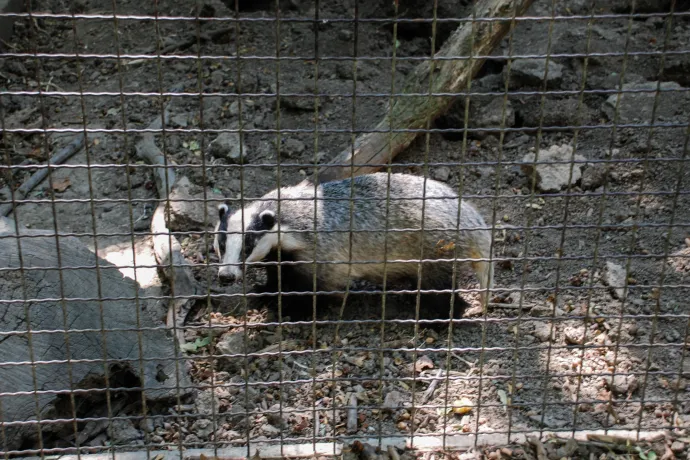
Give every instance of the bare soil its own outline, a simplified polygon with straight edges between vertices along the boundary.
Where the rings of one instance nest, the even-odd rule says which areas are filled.
[[[650,7],[631,20],[622,1],[596,6],[596,20],[586,1],[560,2],[552,12],[550,2],[538,0],[527,14],[547,19],[520,23],[510,40],[505,40],[472,84],[470,98],[459,97],[453,109],[397,159],[391,170],[443,179],[472,201],[495,228],[496,288],[493,307],[485,314],[473,307],[453,328],[415,325],[414,299],[390,300],[384,313],[379,295],[354,299],[344,308],[343,319],[338,325],[340,305],[318,313],[322,322],[280,326],[266,318],[265,301],[218,295],[242,292],[239,286],[218,286],[210,240],[200,233],[181,235],[185,253],[210,298],[199,305],[186,335],[199,346],[189,357],[197,390],[191,398],[142,411],[140,404],[121,404],[118,423],[95,430],[93,421],[79,423],[80,445],[99,446],[239,444],[264,439],[304,442],[335,436],[423,435],[532,430],[672,429],[686,436],[690,420],[688,261],[690,209],[688,151],[690,28],[687,5],[678,3],[683,15],[667,18],[668,2],[640,2]],[[111,1],[39,1],[36,12],[102,14],[104,19],[39,18],[18,20],[15,35],[0,59],[0,122],[4,128],[50,128],[75,130],[48,134],[5,133],[0,145],[5,162],[26,167],[0,177],[0,199],[10,200],[9,184],[18,184],[84,127],[106,130],[61,168],[17,209],[17,221],[29,227],[75,234],[101,255],[125,265],[132,261],[132,228],[139,261],[152,265],[147,223],[157,199],[150,169],[135,158],[136,132],[162,113],[161,91],[185,92],[171,104],[171,121],[159,145],[203,196],[214,194],[250,200],[279,186],[297,183],[348,145],[357,131],[373,126],[384,114],[391,95],[418,60],[431,54],[431,24],[342,21],[355,17],[354,1],[322,2],[316,22],[313,4],[296,0],[281,2],[278,22],[274,2],[239,2],[239,17],[249,19],[236,27],[234,7],[214,0],[203,5],[208,21],[113,19]],[[540,193],[518,165],[530,151],[568,143],[587,159],[582,180],[556,193]],[[507,56],[547,55],[560,67],[560,76],[536,83],[528,77],[512,77],[506,93]],[[194,2],[139,2],[117,1],[118,15],[195,16]],[[613,119],[606,103],[621,84],[673,83],[675,90],[622,104]],[[212,153],[211,142],[227,127],[243,127],[243,162]],[[465,101],[472,107],[497,107],[491,114],[499,123],[463,134]],[[607,261],[624,267],[628,284],[622,300],[605,283]],[[76,443],[71,422],[44,439],[45,447],[73,447]],[[358,6],[359,19],[393,17],[393,1]],[[439,1],[438,17],[463,18],[472,12],[465,1]],[[432,17],[428,2],[400,1],[400,18]],[[352,394],[358,399],[358,431],[346,433],[347,408]],[[161,283],[152,267],[139,269],[140,282]],[[456,24],[443,23],[433,47],[437,50]],[[507,102],[515,114],[501,133],[502,108]],[[442,378],[428,402],[421,399],[434,376]],[[209,215],[207,228],[174,230],[212,230],[215,216]],[[140,55],[154,56],[164,49],[167,59],[149,59]],[[379,408],[388,395],[394,407]],[[165,302],[155,315],[164,319]],[[83,407],[82,416],[99,416]],[[463,287],[478,287],[469,277]]]

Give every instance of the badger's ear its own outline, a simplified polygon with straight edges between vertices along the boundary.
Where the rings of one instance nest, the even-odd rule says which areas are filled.
[[[218,227],[218,231],[226,231],[227,229],[228,221],[227,216],[228,218],[228,206],[225,204],[221,204],[218,208],[219,220]]]
[[[275,224],[275,213],[271,210],[266,210],[262,211],[259,216],[261,220],[263,228],[268,230],[269,229],[273,228]]]
[[[220,220],[224,220],[226,217],[228,213],[229,208],[228,208],[227,204],[223,203],[218,206],[218,212],[219,218]]]

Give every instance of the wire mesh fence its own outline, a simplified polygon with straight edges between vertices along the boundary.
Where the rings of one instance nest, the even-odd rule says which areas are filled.
[[[114,458],[377,457],[540,458],[687,458],[690,441],[689,177],[690,99],[690,4],[681,0],[550,1],[530,0],[341,1],[71,2],[43,0],[36,2],[0,2],[0,263],[0,451],[4,457],[101,454]]]

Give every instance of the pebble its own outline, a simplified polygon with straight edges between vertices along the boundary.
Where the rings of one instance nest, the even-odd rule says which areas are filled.
[[[441,166],[433,170],[432,174],[432,178],[439,181],[446,182],[449,180],[451,172],[449,167],[445,166]]]
[[[582,326],[577,327],[571,326],[565,328],[564,331],[565,343],[572,345],[583,345],[585,338],[585,328]]]

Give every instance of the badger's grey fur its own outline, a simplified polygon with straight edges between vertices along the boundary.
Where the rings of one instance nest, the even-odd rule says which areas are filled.
[[[220,205],[214,245],[221,262],[219,277],[238,280],[242,275],[242,261],[249,263],[276,259],[276,250],[280,244],[280,260],[285,261],[316,261],[317,291],[341,291],[345,289],[348,278],[382,284],[385,258],[388,262],[385,268],[388,287],[413,279],[415,289],[419,264],[415,262],[395,262],[402,260],[437,259],[490,259],[491,236],[482,217],[474,207],[463,200],[461,204],[460,223],[458,232],[458,196],[448,185],[427,178],[424,194],[424,178],[410,175],[377,173],[315,186],[306,182],[295,186],[280,189],[280,209],[278,209],[278,189],[266,194],[262,200],[251,203],[229,216],[227,205]],[[452,289],[453,260],[442,262],[422,262],[421,288],[433,290]],[[313,263],[281,266],[281,291],[313,291]],[[486,260],[457,262],[473,268],[483,290],[490,289],[493,277],[493,266]],[[276,266],[268,271],[269,284],[276,283]],[[486,299],[486,291],[482,291],[482,300]],[[387,210],[388,189],[390,198]]]

